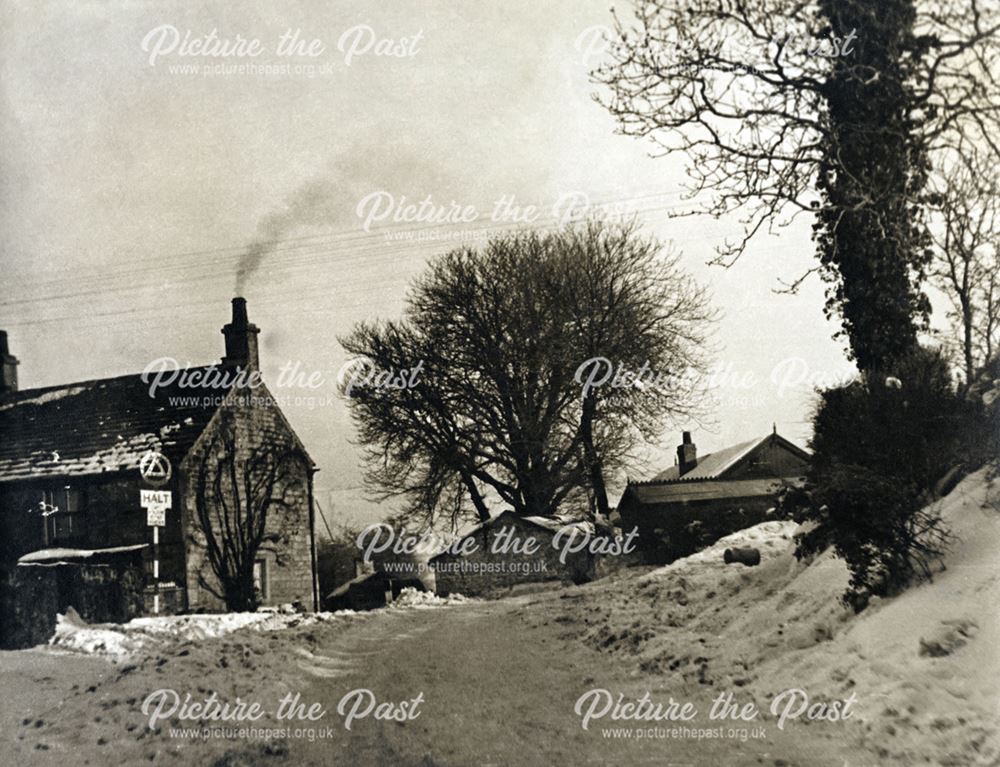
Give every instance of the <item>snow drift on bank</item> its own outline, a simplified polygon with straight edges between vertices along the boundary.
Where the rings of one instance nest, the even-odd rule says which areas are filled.
[[[555,598],[563,613],[554,620],[578,628],[585,642],[601,651],[633,657],[640,672],[666,678],[695,695],[700,691],[737,690],[762,705],[783,689],[799,688],[829,700],[857,694],[856,714],[842,731],[864,747],[878,763],[970,765],[1000,763],[1000,740],[997,733],[1000,663],[1000,482],[991,481],[991,468],[971,474],[934,506],[956,538],[935,578],[890,599],[876,599],[858,616],[840,601],[850,579],[845,563],[828,551],[807,563],[794,559],[793,523],[770,521],[728,536],[701,552],[652,571],[597,583]],[[762,552],[759,567],[723,563],[725,548],[752,545]]]

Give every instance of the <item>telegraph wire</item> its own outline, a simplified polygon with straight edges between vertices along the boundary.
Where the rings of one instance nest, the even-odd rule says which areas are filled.
[[[201,264],[221,264],[232,266],[231,258],[242,254],[253,245],[263,245],[269,247],[268,254],[281,250],[293,250],[311,245],[348,245],[359,241],[362,247],[374,245],[380,240],[401,245],[420,243],[418,238],[389,239],[389,235],[398,232],[415,232],[440,230],[450,226],[460,226],[466,230],[514,228],[517,224],[503,222],[479,221],[476,226],[437,223],[419,224],[400,222],[380,226],[374,232],[360,232],[356,226],[336,228],[327,232],[227,246],[156,256],[164,263],[156,264],[141,263],[135,270],[124,270],[118,276],[124,279],[136,274],[149,273],[156,271],[180,271],[192,268],[188,264],[176,262],[181,259],[198,258]],[[656,192],[624,198],[588,197],[592,207],[601,207],[615,204],[628,203],[659,197],[675,197],[685,194],[683,190]],[[48,287],[62,283],[78,283],[80,279],[105,280],[107,275],[70,275],[41,282],[32,283],[31,287]],[[554,219],[553,215],[546,215],[537,221],[543,222]],[[293,243],[302,243],[283,249],[279,246]],[[204,256],[219,256],[213,259],[204,259]],[[0,307],[14,302],[0,302]],[[645,211],[641,210],[632,211],[637,214]]]

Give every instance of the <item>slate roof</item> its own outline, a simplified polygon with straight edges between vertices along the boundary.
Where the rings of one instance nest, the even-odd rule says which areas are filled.
[[[0,482],[39,477],[76,476],[137,469],[140,457],[148,450],[160,450],[176,465],[203,432],[227,389],[207,386],[181,388],[177,383],[157,389],[154,397],[150,397],[148,384],[142,381],[141,374],[123,376],[21,391],[5,395],[0,401]],[[189,368],[188,372],[203,371],[207,368]]]
[[[758,449],[772,439],[783,447],[807,461],[811,458],[809,453],[776,433],[772,433],[759,438],[747,441],[699,458],[697,467],[679,477],[679,467],[675,465],[658,474],[651,480],[643,482],[629,482],[625,492],[643,504],[649,505],[773,495],[783,484],[800,485],[802,477],[763,477],[747,479],[726,478],[728,474]]]
[[[354,587],[364,583],[371,579],[376,578],[383,580],[387,583],[390,579],[390,575],[382,571],[375,571],[368,573],[363,573],[344,583],[332,591],[324,597],[325,600],[332,599],[345,595]]]
[[[698,458],[698,463],[696,467],[683,476],[683,480],[708,479],[716,478],[755,447],[763,442],[767,437],[750,440]],[[656,482],[672,481],[681,479],[678,465],[674,465],[656,475],[651,481]]]
[[[768,440],[775,439],[783,446],[807,460],[811,457],[808,453],[779,435],[772,433],[759,438],[747,441],[698,458],[697,466],[682,477],[679,474],[679,466],[674,465],[656,475],[650,482],[686,482],[700,480],[720,479],[730,469]]]

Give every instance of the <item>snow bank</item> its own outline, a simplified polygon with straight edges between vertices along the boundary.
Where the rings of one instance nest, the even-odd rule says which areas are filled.
[[[211,639],[245,629],[260,632],[277,631],[349,617],[356,614],[351,610],[302,614],[270,611],[247,613],[201,614],[136,618],[126,624],[102,624],[92,625],[85,623],[73,609],[69,608],[66,615],[59,615],[54,636],[49,642],[49,647],[79,652],[115,656],[127,656],[151,651],[170,643]]]
[[[997,764],[1000,759],[1000,738],[997,731],[1000,670],[1000,504],[1000,489],[991,483],[986,468],[967,477],[935,508],[957,538],[945,559],[945,569],[928,582],[913,587],[895,598],[880,601],[846,623],[843,632],[788,669],[811,685],[832,690],[855,690],[863,704],[858,711],[866,730],[866,738],[882,759],[907,764],[922,760],[943,764]]]
[[[676,570],[692,565],[717,564],[723,567],[730,567],[724,563],[724,552],[727,548],[752,547],[761,550],[762,560],[787,550],[798,525],[790,521],[767,521],[746,529],[741,530],[721,538],[710,546],[694,554],[676,561],[666,567]]]
[[[774,520],[731,534],[699,553],[635,577],[590,585],[572,599],[561,599],[559,623],[577,626],[584,641],[597,650],[633,657],[639,672],[670,679],[673,690],[740,690],[763,705],[779,690],[800,687],[819,699],[843,699],[854,692],[859,702],[846,733],[861,741],[877,763],[907,765],[919,762],[956,765],[1000,764],[1000,738],[997,731],[1000,665],[1000,481],[991,482],[988,468],[970,475],[934,507],[956,537],[940,573],[893,598],[875,600],[859,615],[839,601],[850,580],[846,564],[828,551],[808,562],[797,561],[793,555],[796,525]],[[725,548],[750,545],[762,551],[761,565],[754,567],[723,563]]]
[[[353,610],[299,614],[294,612],[266,609],[250,613],[200,614],[172,616],[141,617],[124,624],[86,624],[71,607],[65,615],[59,615],[54,636],[49,640],[49,647],[54,649],[118,657],[125,657],[154,652],[169,644],[213,639],[240,631],[271,632],[360,616]],[[404,588],[389,609],[430,608],[461,604],[470,600],[458,593],[444,598],[412,588]]]
[[[460,594],[451,594],[446,597],[440,597],[430,591],[421,591],[412,587],[408,587],[401,590],[399,595],[392,604],[392,608],[413,608],[446,606],[465,603],[471,600]]]

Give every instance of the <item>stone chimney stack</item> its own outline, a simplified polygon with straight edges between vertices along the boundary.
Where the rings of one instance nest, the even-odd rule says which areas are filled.
[[[222,359],[222,366],[235,367],[246,370],[259,370],[258,340],[259,328],[248,321],[246,301],[243,297],[232,298],[232,320],[221,329],[225,339],[225,355]]]
[[[19,363],[16,357],[9,353],[8,343],[8,339],[6,331],[0,331],[0,395],[18,391],[17,372],[17,367]]]
[[[677,447],[677,451],[679,471],[679,476],[682,477],[697,466],[697,449],[691,438],[691,433],[685,430],[682,435],[682,443]]]

